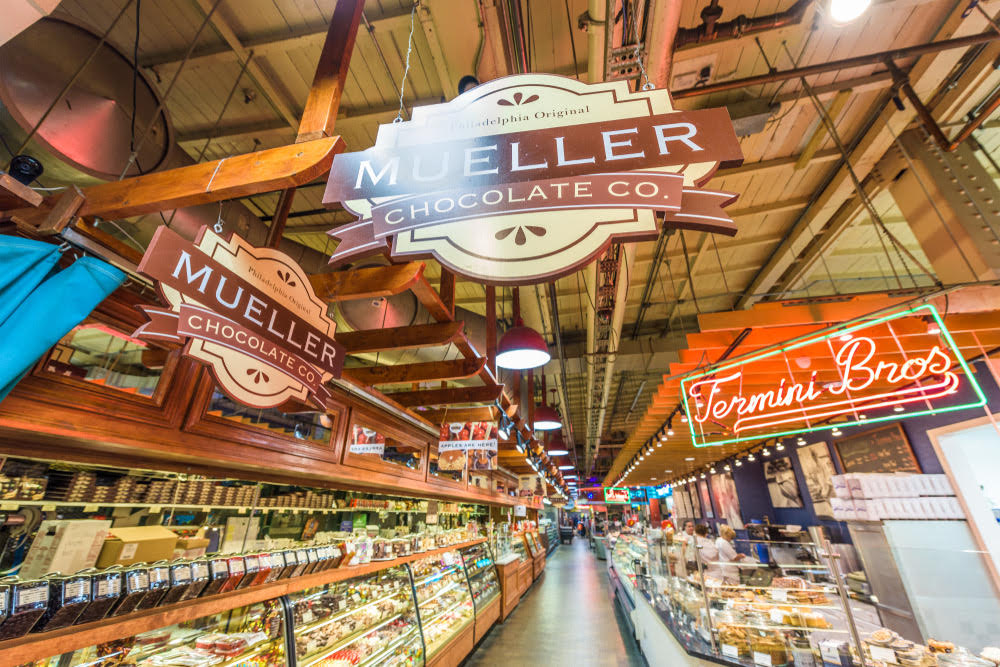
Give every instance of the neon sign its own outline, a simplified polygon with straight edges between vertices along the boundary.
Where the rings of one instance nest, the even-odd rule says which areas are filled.
[[[934,307],[928,304],[856,324],[850,327],[802,337],[785,345],[693,373],[681,380],[681,393],[694,445],[698,447],[726,444],[792,434],[982,406],[986,400],[958,348]],[[958,393],[964,384],[974,390],[974,401],[944,406],[941,400]],[[889,407],[893,412],[882,414]]]
[[[604,502],[610,504],[627,504],[630,502],[629,489],[627,488],[615,487],[606,487],[604,490]]]

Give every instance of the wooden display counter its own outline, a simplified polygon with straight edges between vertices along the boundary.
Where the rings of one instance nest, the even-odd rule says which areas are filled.
[[[498,575],[501,590],[500,617],[501,621],[506,619],[517,605],[521,596],[520,579],[520,573],[522,568],[522,564],[520,560],[515,560],[505,564],[497,564]]]
[[[483,638],[490,629],[500,618],[502,595],[496,597],[493,601],[487,604],[483,609],[478,611],[475,619],[474,638],[474,642],[477,643]]]
[[[87,647],[121,639],[189,620],[206,616],[336,582],[346,580],[481,543],[486,539],[480,538],[446,547],[414,554],[400,558],[329,570],[205,597],[129,614],[43,633],[31,634],[21,638],[0,642],[0,665],[20,665]],[[461,658],[472,648],[473,626],[471,622],[467,628],[469,647]],[[457,665],[458,661],[439,664]]]
[[[518,577],[519,585],[519,596],[523,596],[530,587],[534,579],[534,570],[532,558],[529,558],[521,564]]]
[[[538,579],[541,575],[545,567],[546,561],[546,554],[544,550],[533,556],[532,565],[533,579]]]
[[[464,629],[426,661],[426,667],[457,667],[472,651],[475,645],[474,633],[475,621],[468,623]]]

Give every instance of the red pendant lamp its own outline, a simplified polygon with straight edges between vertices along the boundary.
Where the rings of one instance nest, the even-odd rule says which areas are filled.
[[[513,289],[513,309],[515,326],[505,332],[498,344],[496,359],[497,367],[513,370],[526,370],[535,368],[545,365],[551,358],[545,340],[538,332],[531,328],[523,325],[520,315],[518,287]]]

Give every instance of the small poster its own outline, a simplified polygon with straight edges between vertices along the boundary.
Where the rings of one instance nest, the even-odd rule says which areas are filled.
[[[707,480],[699,480],[697,484],[704,518],[714,518],[713,506],[712,504]]]
[[[837,474],[829,453],[829,448],[825,442],[818,442],[805,446],[799,447],[797,451],[799,462],[813,506],[815,514],[820,517],[832,518],[833,514],[830,499],[834,494],[832,477]]]
[[[354,454],[371,455],[376,455],[380,457],[383,455],[386,441],[385,436],[377,432],[373,429],[357,425],[353,425],[349,449],[350,453]]]
[[[782,457],[764,462],[764,471],[769,493],[773,507],[778,508],[803,508],[803,503],[796,477],[789,457]]]
[[[741,514],[734,479],[731,473],[726,472],[710,477],[712,491],[719,510],[719,518],[725,520],[735,531],[745,529]]]

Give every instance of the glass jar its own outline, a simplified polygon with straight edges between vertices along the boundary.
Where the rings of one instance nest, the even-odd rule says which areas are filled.
[[[158,561],[149,567],[149,589],[147,593],[135,607],[136,610],[152,609],[158,606],[170,588],[170,574],[169,567],[166,561]]]
[[[171,563],[169,567],[169,574],[171,587],[159,602],[160,605],[172,604],[184,599],[191,585],[191,567],[189,562],[185,560],[179,560]]]
[[[20,581],[15,579],[10,585],[10,612],[0,627],[0,640],[14,639],[28,634],[45,614],[48,607],[49,589],[49,583],[41,579],[36,579]]]
[[[193,559],[190,564],[191,570],[191,583],[182,597],[181,601],[196,598],[203,593],[211,581],[211,577],[209,563],[209,559],[205,557]]]
[[[122,582],[123,576],[120,566],[114,566],[105,570],[94,572],[91,577],[91,601],[76,620],[76,625],[103,619],[117,603],[122,594]]]
[[[149,578],[148,569],[144,563],[130,565],[123,572],[122,587],[123,591],[118,603],[113,609],[110,615],[115,616],[131,613],[149,592]]]

